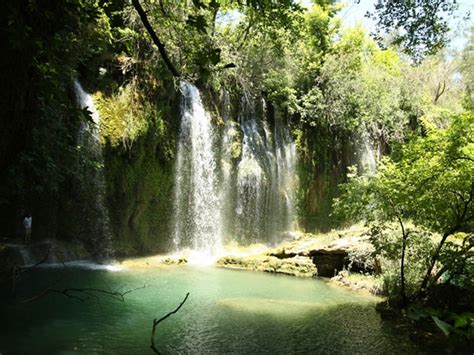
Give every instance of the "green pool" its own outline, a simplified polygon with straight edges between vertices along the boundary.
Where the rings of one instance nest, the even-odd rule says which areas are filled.
[[[79,302],[54,293],[30,304],[3,301],[1,311],[0,354],[149,354],[151,324],[155,317],[160,317],[176,307],[188,291],[191,295],[179,312],[157,326],[156,345],[163,353],[192,354],[257,354],[261,353],[276,354],[366,354],[415,353],[419,351],[406,334],[383,322],[375,310],[376,298],[348,291],[319,280],[253,272],[229,270],[210,267],[165,266],[157,268],[138,268],[115,271],[76,268],[60,269],[48,268],[23,278],[17,289],[19,297],[24,299],[40,292],[54,283],[54,288],[75,287],[95,287],[114,291],[146,286],[127,295],[124,302],[106,297],[91,298],[88,302]]]

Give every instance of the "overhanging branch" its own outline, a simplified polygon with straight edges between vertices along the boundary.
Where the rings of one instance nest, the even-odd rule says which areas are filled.
[[[179,78],[180,75],[174,66],[169,58],[165,49],[165,45],[161,42],[153,28],[148,20],[147,16],[141,5],[138,0],[132,0],[132,4],[138,13],[143,24],[155,44],[158,48],[161,55],[167,67],[172,74],[175,78]]]

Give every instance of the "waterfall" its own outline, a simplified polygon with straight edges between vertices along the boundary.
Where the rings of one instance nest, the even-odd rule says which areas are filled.
[[[88,186],[83,186],[81,192],[89,200],[90,206],[89,211],[84,211],[84,217],[87,224],[92,229],[89,234],[89,238],[93,243],[99,257],[106,259],[113,257],[112,236],[110,228],[110,219],[108,210],[106,206],[106,183],[103,171],[104,162],[102,150],[99,140],[100,134],[99,130],[100,120],[100,116],[90,95],[85,92],[79,82],[75,81],[74,88],[78,104],[81,109],[87,109],[93,122],[82,122],[79,132],[78,141],[79,148],[86,150],[87,159],[81,158],[79,165],[79,172],[82,176],[82,182],[87,181]]]
[[[183,97],[181,107],[181,122],[175,167],[173,242],[175,250],[190,248],[205,254],[214,255],[228,242],[235,241],[244,244],[259,242],[273,243],[281,239],[280,234],[293,228],[295,220],[296,158],[296,149],[287,124],[278,112],[269,116],[263,99],[258,108],[256,99],[243,95],[237,120],[230,117],[230,105],[227,93],[223,92],[223,126],[219,127],[212,125],[210,115],[205,111],[198,89],[185,81],[180,86]]]
[[[377,166],[377,159],[375,154],[374,149],[370,141],[370,136],[366,130],[362,135],[361,160],[362,169],[363,173],[369,176],[373,176],[376,172]]]
[[[244,96],[241,101],[241,110],[239,121],[242,131],[243,137],[241,145],[241,158],[237,168],[237,175],[236,179],[237,195],[235,211],[236,217],[236,223],[234,233],[241,244],[247,241],[257,242],[260,236],[263,225],[266,222],[262,219],[264,206],[263,199],[267,188],[266,183],[270,181],[266,176],[263,169],[265,154],[268,151],[265,146],[264,133],[262,129],[257,125],[254,102]]]
[[[239,144],[237,144],[239,132],[235,122],[230,119],[230,100],[227,92],[223,90],[222,97],[223,104],[222,108],[224,124],[224,128],[220,146],[221,152],[220,169],[221,177],[221,181],[219,194],[221,202],[221,214],[220,214],[222,230],[224,234],[223,239],[225,239],[228,233],[230,227],[234,221],[232,210],[234,192],[233,189],[234,162],[236,153],[240,155]]]
[[[173,239],[176,249],[190,247],[194,250],[211,255],[215,254],[222,248],[221,203],[219,195],[216,158],[214,154],[215,146],[215,138],[209,114],[204,109],[198,89],[190,83],[182,82],[180,88],[183,96],[181,108],[182,117],[177,156],[175,176],[174,221],[174,234]]]
[[[242,148],[242,156],[237,169],[236,185],[237,185],[236,220],[234,233],[241,243],[258,242],[277,242],[280,238],[279,234],[292,228],[295,220],[294,205],[294,194],[296,187],[296,148],[288,129],[279,113],[275,111],[273,115],[273,131],[269,128],[270,124],[267,120],[266,102],[262,100],[262,119],[257,119],[255,102],[244,97],[241,106],[241,113],[239,119],[243,131]]]
[[[286,230],[291,230],[296,228],[295,198],[296,198],[295,194],[297,186],[296,166],[297,158],[296,145],[291,136],[288,128],[284,123],[280,114],[276,111],[275,116],[275,138],[276,152],[277,172],[278,190],[281,196],[283,203],[283,213],[286,218],[284,221],[284,226]]]

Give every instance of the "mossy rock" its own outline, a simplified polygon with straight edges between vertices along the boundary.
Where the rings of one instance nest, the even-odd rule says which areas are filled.
[[[179,257],[181,258],[165,258],[162,262],[163,264],[170,265],[183,265],[188,263],[187,259],[183,257]]]
[[[258,255],[254,256],[226,256],[220,259],[215,263],[219,266],[229,268],[241,269],[285,274],[294,276],[311,277],[317,275],[317,270],[310,258],[302,257],[298,257],[282,259],[273,256],[263,255]]]

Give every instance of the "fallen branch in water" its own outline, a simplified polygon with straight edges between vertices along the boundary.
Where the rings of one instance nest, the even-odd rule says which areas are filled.
[[[16,285],[17,281],[20,279],[21,275],[25,273],[33,270],[39,266],[47,261],[52,248],[52,246],[50,245],[44,256],[38,262],[31,266],[22,267],[20,266],[14,265],[13,267],[11,276],[12,286],[11,290],[12,294],[15,293]]]
[[[172,315],[178,312],[179,310],[183,305],[186,301],[189,295],[189,291],[183,300],[175,310],[170,312],[164,316],[157,320],[156,317],[153,321],[153,325],[151,335],[151,343],[150,347],[155,353],[160,354],[158,350],[155,346],[155,341],[154,341],[156,330],[157,325]]]
[[[99,295],[110,297],[119,301],[124,302],[125,300],[125,295],[126,295],[137,290],[143,289],[149,287],[146,284],[142,286],[122,292],[116,291],[108,291],[103,289],[93,288],[71,288],[59,289],[49,288],[37,295],[23,301],[20,303],[30,303],[38,300],[42,298],[51,293],[61,294],[69,298],[75,299],[81,302],[85,302],[92,298],[97,299]]]

